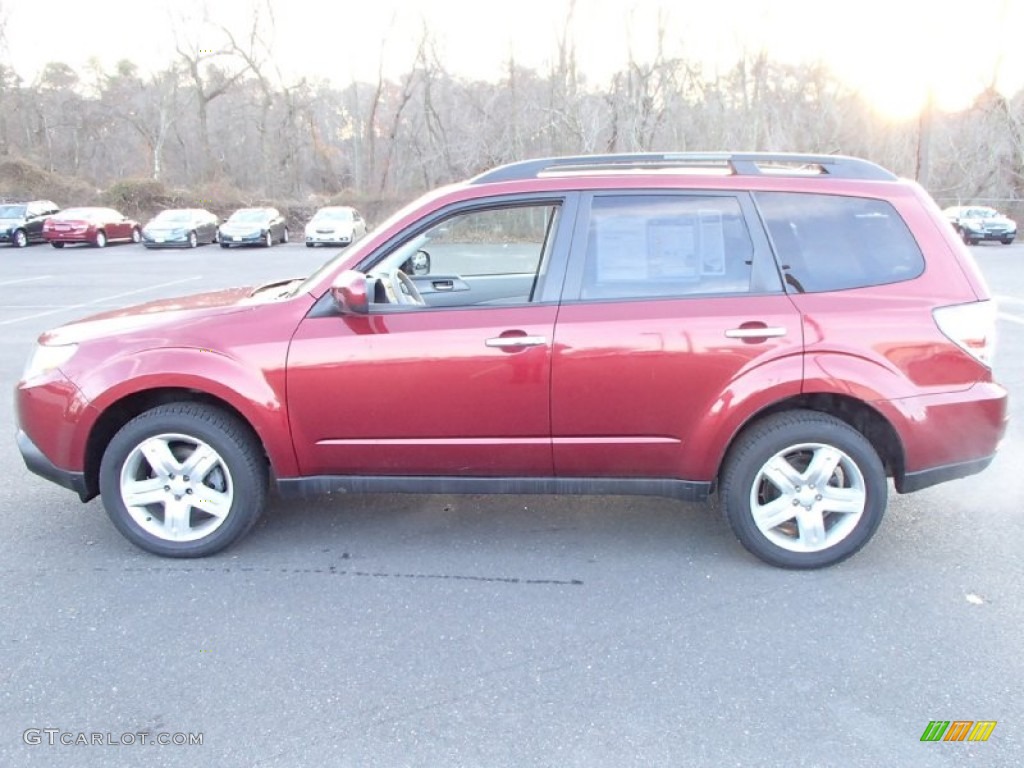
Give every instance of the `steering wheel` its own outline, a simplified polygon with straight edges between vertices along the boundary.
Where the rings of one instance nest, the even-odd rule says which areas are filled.
[[[396,303],[400,304],[418,306],[425,306],[426,303],[414,283],[410,278],[401,268],[397,268],[388,274],[388,280],[393,288]]]

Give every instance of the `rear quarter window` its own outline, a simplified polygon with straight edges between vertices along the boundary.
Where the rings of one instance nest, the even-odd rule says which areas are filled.
[[[892,205],[886,201],[870,198],[802,193],[758,192],[755,197],[766,225],[788,289],[797,292],[824,292],[888,284],[913,279],[924,271],[924,259],[921,250],[906,224]]]

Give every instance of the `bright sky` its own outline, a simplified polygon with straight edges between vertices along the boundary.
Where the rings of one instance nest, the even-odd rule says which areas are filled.
[[[917,113],[931,91],[942,109],[961,109],[992,79],[1007,94],[1024,86],[1024,2],[1017,0],[624,0],[577,0],[572,29],[580,68],[592,82],[602,82],[625,63],[630,49],[640,61],[652,52],[659,18],[664,21],[666,53],[694,58],[723,71],[744,52],[766,51],[773,60],[824,62],[842,79],[862,92],[881,114],[901,120]],[[427,23],[448,70],[467,77],[496,78],[511,52],[522,65],[543,69],[552,61],[570,0],[369,0],[272,0],[275,8],[274,45],[276,62],[287,79],[310,74],[345,84],[355,78],[372,82],[382,61],[385,73],[394,76],[410,69],[422,26]],[[168,21],[171,13],[193,20],[200,31],[203,5],[218,22],[237,26],[244,35],[253,0],[15,0],[0,0],[0,15],[7,15],[8,62],[30,80],[47,61],[62,60],[78,68],[94,56],[108,67],[125,57],[148,69],[162,67],[174,56]]]

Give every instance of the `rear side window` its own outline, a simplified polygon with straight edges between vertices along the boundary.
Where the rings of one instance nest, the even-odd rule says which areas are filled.
[[[751,290],[753,247],[738,201],[731,197],[631,195],[598,197],[593,200],[590,218],[581,299],[608,299],[650,297],[670,297],[746,293]]]
[[[823,292],[894,283],[915,278],[923,272],[924,260],[920,248],[903,220],[889,203],[877,199],[801,193],[757,192],[755,197],[767,227],[788,288],[800,292]]]

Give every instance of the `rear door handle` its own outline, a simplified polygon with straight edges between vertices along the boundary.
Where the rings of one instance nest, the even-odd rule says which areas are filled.
[[[519,348],[544,345],[548,344],[544,336],[523,336],[503,336],[486,339],[485,344],[487,347],[498,348]]]
[[[782,337],[786,335],[786,329],[782,327],[744,327],[725,330],[725,337],[735,339],[770,338]]]

